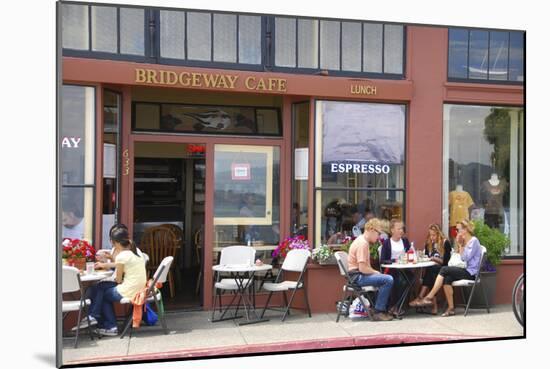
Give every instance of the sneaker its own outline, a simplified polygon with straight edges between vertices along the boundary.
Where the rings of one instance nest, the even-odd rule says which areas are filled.
[[[79,326],[80,329],[84,329],[88,327],[88,320],[87,318],[83,318],[80,323]],[[89,319],[90,325],[97,325],[98,322],[97,321],[93,316],[89,316]],[[77,329],[76,325],[75,327],[72,328],[73,331]]]
[[[359,298],[365,309],[369,308],[370,307],[370,303],[366,297],[362,295],[360,295]]]
[[[98,329],[98,334],[102,336],[116,336],[118,335],[118,331],[117,327],[114,327],[109,329],[101,328]]]

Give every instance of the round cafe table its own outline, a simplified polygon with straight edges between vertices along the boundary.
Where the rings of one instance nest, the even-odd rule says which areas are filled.
[[[407,275],[406,270],[420,271],[423,268],[430,267],[436,265],[436,263],[432,261],[421,261],[423,262],[412,263],[408,263],[400,264],[402,263],[382,264],[381,267],[383,268],[394,269],[398,270],[401,276],[403,277],[407,284],[403,292],[399,298],[396,306],[398,306],[398,316],[404,315],[403,306],[411,289],[412,289],[417,278],[409,278]]]
[[[267,271],[272,269],[272,266],[268,264],[256,265],[232,264],[228,265],[216,265],[212,267],[212,271],[219,273],[230,273],[231,276],[235,281],[237,288],[237,295],[239,296],[246,314],[246,321],[237,323],[240,325],[250,324],[267,321],[270,319],[260,318],[255,309],[255,304],[251,302],[247,293],[248,288],[254,280],[254,274],[257,272]],[[237,318],[237,314],[240,304],[237,305],[234,317],[224,318],[224,316],[230,306],[226,308],[220,318],[212,321],[215,322]],[[253,319],[250,318],[250,312],[253,316]],[[247,284],[244,279],[249,279]]]
[[[107,278],[112,276],[114,272],[114,270],[97,270],[92,273],[88,273],[84,272],[84,273],[80,275],[80,278],[81,282],[93,282],[100,281]]]

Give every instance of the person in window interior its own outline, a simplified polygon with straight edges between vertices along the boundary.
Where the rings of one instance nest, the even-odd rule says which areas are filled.
[[[84,220],[80,210],[78,206],[76,205],[74,200],[68,199],[63,199],[62,216],[62,238],[80,239],[84,239]]]
[[[97,325],[99,335],[114,336],[118,335],[118,330],[116,322],[116,317],[113,307],[113,302],[119,302],[124,298],[133,299],[135,295],[141,291],[146,285],[146,271],[144,259],[139,256],[134,242],[129,238],[128,229],[122,225],[116,225],[111,229],[110,238],[114,248],[118,250],[115,260],[115,281],[107,281],[96,284],[87,289],[87,296],[91,301],[89,312],[90,325]],[[80,323],[80,327],[84,328],[88,326],[88,319],[84,318]]]
[[[474,224],[467,220],[463,220],[456,224],[458,232],[457,238],[458,252],[461,258],[466,264],[466,268],[447,266],[443,266],[440,270],[436,278],[433,286],[429,293],[421,300],[412,304],[412,306],[433,306],[437,292],[443,287],[448,307],[446,311],[441,316],[446,317],[455,315],[452,282],[464,279],[474,280],[480,265],[482,252],[480,242],[474,235]]]
[[[380,264],[390,264],[396,262],[402,254],[407,252],[411,247],[410,241],[404,236],[405,232],[405,225],[401,219],[392,219],[390,223],[390,238],[385,239],[382,244],[380,259]],[[398,300],[407,285],[407,282],[397,269],[389,269],[389,268],[383,271],[385,274],[389,274],[393,277],[395,286],[392,291],[390,302],[391,307],[390,312],[396,314],[398,313],[397,306]],[[414,277],[412,271],[405,271],[409,279]]]
[[[378,271],[372,268],[370,258],[370,246],[377,243],[380,233],[380,223],[378,219],[374,218],[367,222],[364,228],[364,233],[353,241],[349,249],[348,268],[350,277],[353,283],[359,286],[374,286],[379,287],[379,290],[374,308],[369,308],[369,315],[376,321],[385,321],[392,320],[393,316],[387,312],[387,307],[393,284],[393,277],[390,275],[382,274]],[[360,296],[361,301],[365,307],[370,306],[367,300],[364,296]]]
[[[424,251],[429,260],[435,262],[436,265],[426,268],[424,276],[422,279],[422,286],[417,298],[410,303],[411,307],[417,305],[426,295],[429,290],[433,287],[436,278],[442,267],[447,265],[451,256],[452,247],[450,242],[445,237],[439,225],[434,223],[429,225],[427,239],[426,239]],[[432,315],[437,315],[438,310],[437,299],[434,297],[434,303],[431,311]]]

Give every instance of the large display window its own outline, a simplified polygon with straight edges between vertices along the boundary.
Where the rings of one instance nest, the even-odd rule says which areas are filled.
[[[444,106],[444,122],[443,219],[444,229],[453,235],[455,223],[463,219],[480,220],[494,229],[498,229],[510,238],[510,247],[505,251],[509,255],[522,255],[524,251],[524,235],[523,231],[524,217],[524,112],[523,108],[490,106],[454,105]]]
[[[406,109],[404,105],[351,102],[316,101],[316,161],[315,178],[316,212],[315,235],[316,245],[323,243],[339,244],[348,236],[359,236],[364,225],[372,216],[388,220],[404,218],[405,183],[405,117]]]
[[[93,242],[93,226],[95,179],[95,88],[91,87],[71,85],[63,85],[61,92],[61,98],[60,143],[60,168],[62,181],[61,198],[62,213],[61,217],[62,229],[61,234],[62,238],[69,238],[86,239]]]

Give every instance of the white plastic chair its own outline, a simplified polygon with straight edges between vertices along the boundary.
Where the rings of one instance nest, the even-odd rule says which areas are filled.
[[[345,306],[345,302],[348,301],[351,303],[350,299],[359,295],[365,296],[369,302],[371,306],[374,306],[374,300],[369,294],[375,293],[379,290],[378,287],[372,286],[364,286],[362,287],[355,284],[352,280],[349,274],[348,265],[348,253],[341,251],[339,251],[334,254],[339,268],[340,274],[346,279],[346,283],[343,287],[343,296],[339,306]],[[338,310],[336,322],[338,322],[341,315],[348,315],[343,313],[339,308]]]
[[[162,300],[162,295],[156,288],[156,283],[165,283],[172,263],[174,258],[173,256],[167,256],[162,260],[154,274],[152,281],[146,292],[146,303],[155,303],[157,313],[165,334],[169,333],[166,323],[164,313],[164,309],[160,307],[160,303]],[[128,329],[132,330],[132,319],[134,307],[130,298],[123,298],[120,302],[120,304],[130,304],[131,307],[127,316],[125,326],[120,338],[122,339],[125,335]]]
[[[221,252],[219,265],[253,265],[255,261],[256,250],[252,247],[248,246],[237,245],[224,247]],[[232,306],[237,294],[239,287],[234,278],[220,278],[222,277],[221,273],[217,273],[216,280],[214,284],[215,294],[211,319],[213,322],[216,309],[216,300],[218,300],[218,307],[221,314],[222,308],[221,297],[224,291],[230,291],[234,294],[233,298],[222,314],[222,318],[226,311]],[[251,280],[245,277],[242,281],[243,287],[248,288],[251,284]]]
[[[481,287],[482,292],[485,302],[487,313],[490,313],[490,310],[485,290],[481,281],[481,268],[485,261],[487,253],[486,247],[481,245],[481,255],[480,262],[477,269],[475,278],[474,280],[466,279],[456,281],[451,284],[454,287],[461,287],[462,296],[464,302],[465,300],[464,288],[470,288],[470,291],[467,303],[465,304],[460,304],[460,306],[465,306],[464,316],[466,316],[470,308],[471,301],[476,287],[477,286]]]
[[[293,300],[297,290],[303,288],[308,314],[311,318],[311,312],[307,294],[307,290],[304,281],[304,273],[307,267],[307,262],[311,254],[309,250],[301,249],[293,249],[288,252],[281,268],[274,283],[264,283],[263,289],[270,292],[264,308],[261,315],[262,318],[274,292],[282,292],[286,305],[285,311],[282,320],[284,321],[289,312]],[[301,273],[296,281],[291,281],[287,280],[280,282],[285,271]],[[290,299],[287,304],[286,291],[293,291]]]
[[[88,307],[91,303],[90,299],[85,299],[84,292],[80,279],[79,271],[77,268],[68,266],[63,266],[62,273],[62,293],[70,293],[79,291],[81,296],[80,300],[74,300],[62,301],[62,305],[63,321],[70,312],[78,311],[78,318],[76,328],[75,342],[74,347],[78,348],[78,341],[80,330],[80,325],[83,311],[86,316],[90,337],[93,341],[93,335],[88,312]]]

